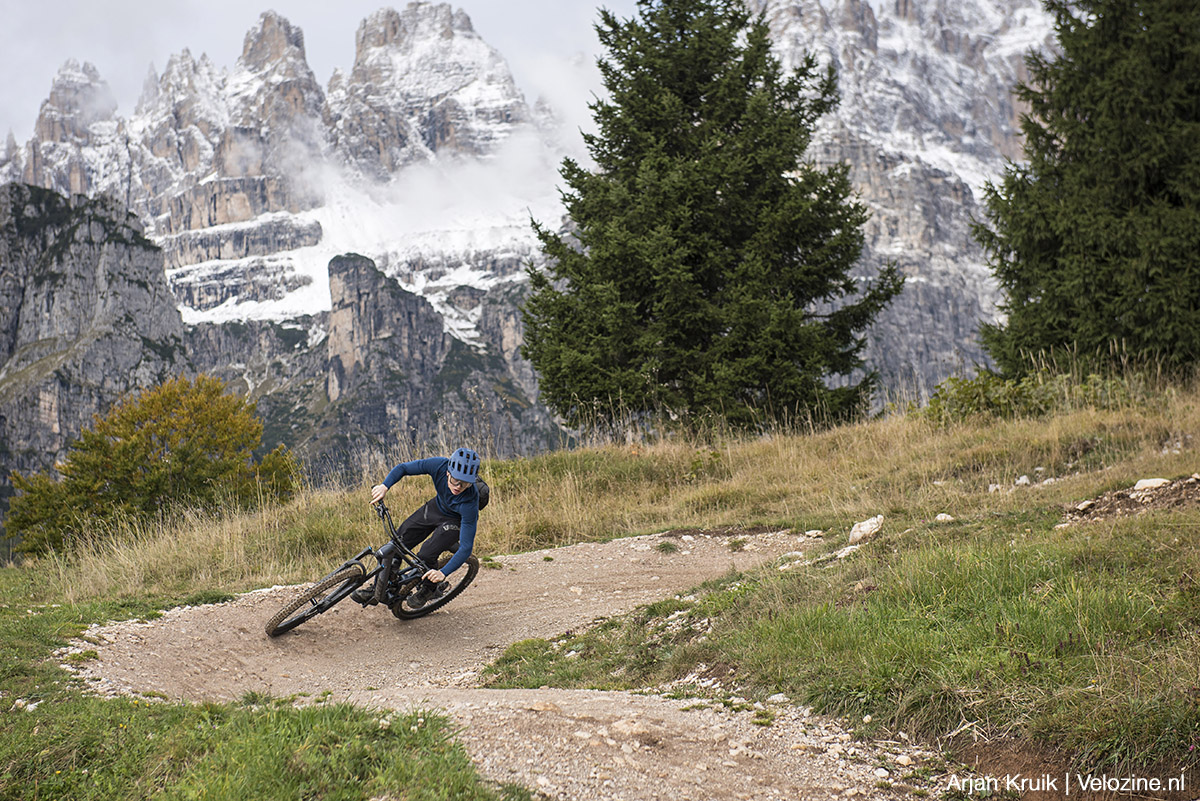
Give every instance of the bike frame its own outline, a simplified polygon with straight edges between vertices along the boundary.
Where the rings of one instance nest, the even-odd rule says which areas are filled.
[[[327,609],[341,601],[359,586],[375,578],[375,600],[390,607],[396,599],[392,592],[393,586],[402,586],[422,577],[430,568],[419,556],[400,541],[397,529],[386,506],[381,502],[375,505],[376,512],[385,525],[390,535],[390,541],[378,548],[367,547],[333,571],[330,576],[347,567],[353,565],[369,555],[379,562],[375,569],[364,574],[361,580],[339,592],[326,596],[319,604]],[[406,565],[397,572],[396,561]]]
[[[290,605],[284,607],[267,625],[267,636],[277,636],[330,609],[351,595],[368,581],[374,579],[374,601],[390,609],[396,617],[401,619],[420,616],[438,608],[463,590],[478,570],[478,561],[472,557],[468,559],[470,567],[461,584],[450,591],[447,598],[431,605],[423,605],[418,609],[404,609],[400,606],[415,586],[432,567],[404,544],[386,506],[381,502],[374,505],[389,534],[389,541],[377,549],[368,547],[308,588]],[[362,560],[370,555],[379,563],[374,570],[368,572]],[[368,606],[370,599],[359,603]]]
[[[379,561],[378,567],[367,576],[366,580],[375,579],[375,601],[390,607],[396,599],[391,597],[393,587],[399,587],[424,576],[430,569],[416,554],[402,543],[387,506],[381,501],[374,506],[378,515],[389,533],[389,541],[377,549],[366,549],[358,558],[371,554]],[[400,561],[406,566],[396,572],[396,561]]]

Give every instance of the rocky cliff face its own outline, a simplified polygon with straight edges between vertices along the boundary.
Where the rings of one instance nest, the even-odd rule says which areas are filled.
[[[449,351],[451,338],[443,331],[440,319],[428,302],[388,281],[369,259],[355,254],[335,258],[330,264],[330,286],[333,303],[329,318],[327,393],[330,401],[335,403],[365,386],[378,388],[380,400],[400,386],[389,386],[394,380],[408,375],[412,402],[396,403],[392,416],[399,419],[403,428],[408,428],[407,409],[410,405],[428,406],[434,380]]]
[[[348,253],[329,262],[332,311],[282,324],[266,321],[194,325],[184,335],[192,369],[222,378],[235,390],[255,399],[264,424],[264,448],[281,443],[297,449],[320,472],[360,467],[371,454],[389,455],[430,444],[448,449],[461,440],[495,453],[532,453],[557,444],[558,430],[546,411],[533,402],[522,376],[506,378],[505,354],[482,354],[446,333],[442,318],[424,298],[401,288],[368,258]],[[215,354],[243,354],[235,362]]]
[[[73,439],[124,395],[178,375],[211,374],[256,401],[264,423],[264,447],[282,443],[295,448],[320,471],[358,466],[371,453],[391,455],[405,447],[469,442],[488,452],[525,453],[551,446],[557,430],[546,412],[532,402],[519,380],[506,377],[506,353],[484,354],[447,334],[442,319],[427,300],[401,288],[364,256],[343,255],[328,264],[331,311],[282,323],[270,321],[183,324],[164,279],[162,251],[145,237],[138,218],[107,197],[68,199],[42,188],[12,183],[0,187],[0,477],[0,517],[7,498],[10,472],[42,472],[64,458]],[[491,325],[506,326],[502,314]]]
[[[432,6],[411,4],[402,12],[384,8],[363,21],[357,30],[355,63],[349,75],[336,72],[329,83],[327,121],[333,143],[348,164],[367,176],[385,180],[403,166],[444,154],[487,156],[520,126],[530,120],[530,113],[501,55],[479,38],[466,14],[447,5]]]
[[[184,321],[192,364],[236,381],[280,418],[275,431],[305,442],[331,442],[338,428],[381,436],[437,433],[449,409],[483,419],[518,452],[542,441],[547,415],[536,403],[536,375],[519,354],[522,331],[517,305],[527,288],[524,267],[541,259],[527,219],[559,220],[557,151],[550,117],[526,104],[500,55],[476,35],[465,12],[444,4],[418,2],[372,14],[357,27],[355,63],[322,88],[307,65],[302,31],[268,11],[247,34],[234,67],[223,70],[185,50],[148,78],[134,114],[120,118],[104,81],[89,64],[66,63],[41,110],[34,139],[0,147],[0,180],[19,180],[65,193],[112,196],[144,220],[146,237],[159,247],[168,285]],[[906,290],[869,333],[868,361],[891,390],[925,396],[939,380],[983,358],[974,334],[980,320],[995,319],[996,289],[969,231],[982,184],[1020,152],[1011,87],[1021,75],[1021,57],[1031,47],[1048,47],[1051,26],[1035,0],[746,0],[752,10],[765,12],[785,67],[810,50],[838,69],[842,103],[821,125],[812,154],[820,163],[849,162],[858,192],[872,211],[860,275],[867,279],[888,259],[909,276]],[[426,383],[419,389],[368,391],[393,369]],[[343,409],[336,425],[323,416],[326,407]],[[348,252],[362,253],[366,261],[331,261]],[[365,404],[359,417],[348,407],[354,398]]]
[[[502,355],[482,353],[444,332],[441,317],[427,300],[396,285],[367,257],[351,254],[334,258],[328,267],[333,308],[329,317],[327,395],[345,434],[359,433],[362,445],[393,440],[413,444],[438,441],[449,446],[458,441],[487,443],[500,452],[519,453],[539,450],[552,443],[556,429],[546,411],[535,405],[516,381],[507,378]]]
[[[819,163],[850,163],[854,186],[872,214],[866,229],[866,250],[858,275],[872,276],[886,260],[894,262],[907,277],[906,288],[870,330],[865,357],[892,393],[924,399],[943,378],[987,362],[977,338],[978,322],[996,320],[999,291],[970,232],[971,220],[982,217],[981,192],[984,182],[1001,174],[1006,160],[1020,157],[1019,112],[1010,90],[1024,75],[1023,55],[1032,48],[1052,48],[1052,26],[1036,0],[749,0],[750,9],[765,13],[784,66],[794,66],[806,51],[837,70],[841,102],[834,114],[820,123],[813,154]]]
[[[161,250],[146,238],[137,218],[111,199],[66,198],[39,188],[12,184],[0,187],[0,495],[6,498],[11,470],[25,472],[46,469],[65,456],[69,444],[90,421],[126,392],[158,384],[180,370],[184,363],[182,322],[163,277]]]

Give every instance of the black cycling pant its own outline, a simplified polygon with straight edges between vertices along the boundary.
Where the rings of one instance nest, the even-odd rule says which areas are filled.
[[[461,519],[456,516],[447,515],[440,510],[435,499],[430,499],[427,503],[411,514],[398,528],[397,534],[402,544],[411,550],[424,540],[424,544],[418,552],[418,557],[432,568],[436,568],[438,557],[445,551],[456,552],[458,548]]]

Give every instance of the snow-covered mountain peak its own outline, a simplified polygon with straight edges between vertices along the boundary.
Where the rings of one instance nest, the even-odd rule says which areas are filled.
[[[238,60],[238,67],[252,73],[265,73],[289,68],[297,62],[307,64],[302,30],[274,11],[267,11],[261,14],[257,22],[245,35],[242,53]]]
[[[505,59],[476,33],[467,14],[449,4],[409,3],[403,12],[385,8],[365,19],[360,26],[356,38],[356,61],[349,80],[351,84],[378,81],[377,88],[403,107],[417,107],[431,100],[457,96],[459,101],[477,105],[481,102],[489,108],[525,109],[525,100],[516,87]]]
[[[80,85],[101,85],[108,87],[101,77],[96,67],[90,62],[81,63],[73,58],[69,58],[61,66],[52,83],[51,95],[56,89]]]
[[[462,9],[455,9],[447,3],[410,2],[401,13],[392,8],[382,8],[365,18],[356,32],[356,62],[360,61],[368,51],[384,47],[404,48],[423,38],[435,38],[450,39],[459,36],[479,39],[468,16]]]
[[[187,48],[169,58],[162,74],[155,79],[152,67],[131,122],[131,127],[145,131],[165,125],[180,129],[195,125],[207,135],[214,135],[229,124],[229,110],[224,96],[226,76],[215,67],[204,53],[197,61]]]
[[[518,129],[529,124],[532,117],[503,57],[479,37],[466,14],[446,4],[411,3],[402,11],[385,8],[364,19],[356,32],[356,61],[348,75],[337,71],[330,80],[327,101],[327,119],[334,148],[352,170],[369,179],[387,181],[402,167],[445,157],[493,157]]]
[[[89,62],[80,63],[74,59],[68,59],[60,69],[53,81],[48,98],[43,102],[35,128],[35,137],[47,142],[89,141],[89,127],[94,123],[112,120],[115,114],[117,104],[109,86],[101,77],[95,66]]]
[[[242,54],[228,78],[226,88],[230,101],[234,124],[245,127],[256,127],[264,122],[278,130],[280,123],[289,123],[299,116],[317,120],[322,116],[325,100],[323,92],[307,62],[302,31],[276,12],[263,12],[256,25],[246,33]]]
[[[232,131],[227,130],[220,151],[224,175],[278,175],[288,188],[286,200],[283,196],[263,208],[299,208],[311,205],[312,200],[299,198],[315,194],[300,174],[325,148],[327,141],[324,131],[325,94],[306,60],[303,32],[274,11],[264,12],[245,36],[242,54],[225,80],[224,89]]]

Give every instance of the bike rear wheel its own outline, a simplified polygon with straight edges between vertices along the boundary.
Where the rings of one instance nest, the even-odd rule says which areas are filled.
[[[451,585],[446,593],[417,609],[412,609],[409,605],[409,599],[420,584],[420,580],[411,582],[402,591],[400,600],[392,605],[391,610],[394,616],[401,619],[412,619],[427,615],[444,606],[464,591],[476,576],[480,568],[480,562],[476,556],[471,555],[462,566],[449,577]],[[451,553],[447,552],[442,554],[437,563],[439,568],[449,562],[452,557]]]
[[[291,630],[315,616],[324,612],[345,598],[365,581],[366,567],[359,562],[353,562],[342,567],[303,590],[289,601],[280,611],[267,622],[265,629],[268,636],[274,637]]]

